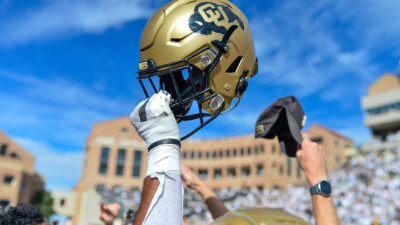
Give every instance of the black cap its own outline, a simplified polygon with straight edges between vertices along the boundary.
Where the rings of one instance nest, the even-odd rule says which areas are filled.
[[[277,100],[272,104],[265,109],[260,115],[257,120],[255,130],[255,138],[264,138],[273,139],[277,135],[280,143],[281,149],[284,153],[291,157],[295,157],[297,149],[298,144],[301,145],[302,141],[302,137],[301,130],[304,126],[306,118],[302,107],[297,98],[293,96],[288,96]]]

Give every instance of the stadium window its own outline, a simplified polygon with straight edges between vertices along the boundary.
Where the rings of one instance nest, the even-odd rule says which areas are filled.
[[[187,157],[187,152],[185,150],[183,153],[183,158],[186,159]]]
[[[210,157],[210,152],[208,150],[206,153],[206,159],[209,159]]]
[[[132,175],[134,177],[139,177],[140,175],[141,164],[142,158],[142,151],[138,150],[135,150],[134,155],[134,161]]]
[[[65,204],[65,199],[63,198],[61,199],[60,200],[60,206],[62,206],[62,208]]]
[[[254,146],[254,152],[256,156],[258,153],[258,146]]]
[[[284,169],[282,165],[280,165],[279,170],[279,174],[282,175],[284,171]]]
[[[116,170],[116,175],[118,176],[122,176],[124,171],[124,165],[125,161],[126,151],[125,149],[118,149],[117,163]]]
[[[219,152],[219,158],[222,158],[223,156],[223,151],[221,149]]]
[[[272,153],[275,153],[276,151],[276,145],[274,144],[273,143],[271,147]]]
[[[198,172],[199,177],[204,180],[208,178],[208,170],[206,169],[199,169]]]
[[[215,168],[213,171],[213,178],[217,180],[220,180],[222,177],[222,172],[221,168]]]
[[[244,148],[242,148],[244,147],[240,148],[240,155],[243,156],[244,154]]]
[[[339,147],[339,140],[335,139],[334,142],[335,147]]]
[[[9,206],[10,202],[11,201],[2,199],[1,201],[0,199],[0,209],[2,209],[8,206]]]
[[[11,158],[15,159],[19,159],[20,158],[18,154],[14,152],[13,151],[10,155]]]
[[[227,170],[228,179],[229,178],[237,177],[236,176],[236,171],[235,167],[229,167]]]
[[[318,144],[322,144],[323,140],[323,138],[321,137],[314,137],[316,138],[311,138],[312,143],[313,142],[316,142]]]
[[[233,157],[236,157],[237,155],[237,149],[235,147],[233,150]]]
[[[128,128],[124,127],[123,127],[119,129],[121,130],[120,131],[124,133],[128,133]]]
[[[20,191],[26,190],[25,189],[26,186],[25,183],[21,183],[20,187]]]
[[[227,149],[226,152],[226,157],[229,158],[230,156],[230,149]]]
[[[108,160],[110,148],[108,147],[102,147],[101,150],[101,155],[99,169],[99,174],[107,174]]]
[[[217,157],[217,152],[215,151],[213,151],[212,156],[214,159]]]
[[[96,187],[96,191],[99,192],[105,190],[105,185],[103,184],[97,184]]]
[[[291,177],[289,176],[291,176],[292,169],[292,165],[291,162],[292,164],[291,158],[287,157],[287,176]]]
[[[0,150],[0,154],[1,156],[5,156],[6,154],[8,145],[6,144],[2,144]]]
[[[5,176],[3,180],[3,183],[9,185],[11,185],[14,179],[14,177],[12,176]]]
[[[201,159],[202,157],[202,152],[200,150],[198,153],[198,158]]]
[[[114,185],[112,188],[112,189],[114,192],[115,193],[121,192],[123,189],[121,185]]]
[[[191,153],[191,159],[194,159],[195,155],[195,152],[193,150]]]
[[[340,164],[341,160],[339,155],[336,155],[335,158],[336,163],[339,164]]]
[[[299,163],[297,163],[297,178],[301,178],[301,168]]]
[[[264,153],[265,149],[264,144],[260,144],[260,152],[263,153]]]
[[[241,176],[244,177],[249,177],[250,175],[250,167],[248,166],[245,166],[241,167]]]
[[[257,175],[259,176],[263,176],[264,174],[264,165],[262,164],[258,164],[256,165],[257,171]]]
[[[251,147],[248,147],[247,152],[248,155],[251,155]]]

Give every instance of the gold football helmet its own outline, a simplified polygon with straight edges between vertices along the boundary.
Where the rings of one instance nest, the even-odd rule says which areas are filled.
[[[229,212],[212,222],[211,225],[311,225],[311,224],[296,216],[282,209],[278,209],[263,207],[265,208],[256,208],[242,209]]]
[[[196,119],[200,119],[200,126],[181,139],[185,139],[203,127],[229,108],[236,107],[247,87],[249,78],[255,75],[258,69],[257,59],[255,55],[254,44],[245,15],[234,5],[230,2],[225,0],[174,0],[165,5],[154,14],[147,23],[143,31],[140,42],[140,58],[138,78],[146,96],[149,97],[148,88],[152,89],[156,92],[163,90],[168,91],[174,100],[170,106],[178,122]],[[197,101],[198,113],[187,115],[194,100]],[[233,98],[238,98],[237,103],[231,107]],[[158,83],[152,82],[154,77],[159,79]],[[205,117],[211,117],[205,121]],[[146,83],[142,81],[150,80]]]

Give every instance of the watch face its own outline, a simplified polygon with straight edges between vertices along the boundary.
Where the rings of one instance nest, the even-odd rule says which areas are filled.
[[[326,181],[322,181],[320,184],[320,186],[322,193],[326,195],[330,195],[331,193],[331,185]]]

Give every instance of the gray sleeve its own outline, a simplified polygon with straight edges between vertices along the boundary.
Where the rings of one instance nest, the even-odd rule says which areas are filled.
[[[157,177],[160,183],[154,196],[148,211],[145,219],[142,225],[160,225],[171,224],[182,225],[183,211],[183,199],[181,175],[180,172],[164,172],[162,173],[153,173],[149,176],[153,177]]]

